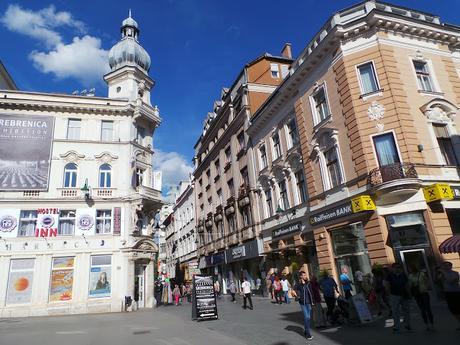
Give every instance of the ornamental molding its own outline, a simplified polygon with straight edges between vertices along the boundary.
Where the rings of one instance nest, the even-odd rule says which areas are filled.
[[[63,159],[68,162],[71,163],[75,163],[85,158],[85,156],[84,154],[80,154],[74,150],[70,150],[63,154],[61,154],[59,155],[61,159]]]
[[[94,156],[99,162],[104,163],[110,163],[119,158],[117,157],[119,156],[114,155],[107,151],[106,151]]]
[[[457,115],[459,108],[454,104],[444,99],[439,98],[435,98],[424,105],[419,109],[424,113],[428,120],[432,121],[449,122],[453,121]]]
[[[369,107],[367,111],[368,117],[371,121],[375,121],[376,125],[375,125],[378,131],[381,132],[384,130],[384,124],[380,121],[384,118],[385,112],[385,107],[377,101],[373,101]]]

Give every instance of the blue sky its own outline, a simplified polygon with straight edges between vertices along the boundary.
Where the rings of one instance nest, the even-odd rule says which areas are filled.
[[[95,87],[97,95],[106,96],[107,92],[102,76],[107,66],[105,62],[107,52],[120,38],[119,28],[122,20],[128,15],[128,6],[141,29],[140,42],[149,53],[152,61],[150,76],[157,81],[152,94],[152,104],[159,105],[164,122],[155,134],[154,144],[157,152],[157,164],[164,172],[164,183],[168,185],[186,177],[191,168],[194,144],[201,132],[203,120],[223,87],[230,85],[245,63],[265,52],[278,54],[285,42],[292,42],[294,55],[298,54],[333,12],[358,2],[347,0],[309,0],[289,2],[273,1],[160,0],[110,1],[100,0],[10,1],[0,0],[0,32],[2,39],[1,59],[21,90],[70,93],[75,90]],[[392,3],[440,15],[442,21],[460,25],[460,0],[399,0]]]

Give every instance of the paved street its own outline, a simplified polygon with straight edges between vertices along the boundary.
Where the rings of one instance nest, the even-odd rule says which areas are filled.
[[[190,305],[162,307],[155,311],[143,311],[131,313],[80,315],[18,319],[0,319],[0,345],[33,345],[37,344],[56,345],[117,345],[121,344],[138,345],[200,345],[215,344],[224,345],[228,344],[237,345],[291,345],[305,343],[300,334],[302,330],[302,320],[296,304],[277,306],[266,299],[254,298],[255,310],[242,310],[240,303],[234,304],[224,300],[219,301],[219,320],[203,322],[190,321]],[[435,312],[437,332],[426,332],[418,315],[414,314],[414,332],[394,335],[391,330],[391,321],[382,319],[370,325],[349,326],[313,332],[315,339],[310,343],[326,345],[351,344],[357,345],[418,343],[418,345],[429,344],[457,344],[460,334],[455,329],[455,322],[443,306],[435,306]]]

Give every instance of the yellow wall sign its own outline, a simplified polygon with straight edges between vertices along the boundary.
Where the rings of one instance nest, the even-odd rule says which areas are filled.
[[[376,209],[376,207],[372,199],[369,195],[362,195],[351,199],[352,209],[354,214],[355,213],[366,211],[371,211]]]
[[[441,200],[450,200],[454,198],[454,194],[450,186],[447,184],[436,183],[436,184],[431,185],[423,188],[424,196],[427,202],[431,202]]]

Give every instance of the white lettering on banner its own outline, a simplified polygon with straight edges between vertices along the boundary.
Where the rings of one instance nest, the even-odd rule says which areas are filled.
[[[283,228],[278,229],[273,231],[272,236],[273,237],[278,237],[292,232],[299,231],[301,228],[301,223],[299,222]]]
[[[327,210],[316,215],[310,217],[310,225],[314,225],[334,219],[339,217],[348,215],[352,213],[352,209],[351,204],[346,204],[330,210]]]
[[[44,121],[24,120],[8,120],[0,119],[0,126],[15,127],[30,127],[47,128],[47,123]]]
[[[245,250],[245,246],[241,246],[232,249],[232,255],[233,259],[234,259],[246,256]]]
[[[59,209],[55,208],[41,208],[37,210],[38,216],[37,222],[37,226],[35,230],[35,237],[56,237],[58,232],[59,216]]]

